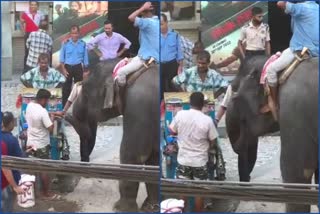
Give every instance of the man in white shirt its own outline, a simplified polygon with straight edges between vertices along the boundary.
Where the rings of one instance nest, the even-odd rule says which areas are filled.
[[[211,118],[203,113],[202,109],[204,105],[204,95],[200,92],[193,92],[190,97],[190,102],[191,110],[182,110],[177,113],[169,127],[170,131],[177,134],[179,148],[177,157],[178,165],[176,175],[178,179],[207,180],[208,176],[207,167],[209,148],[215,146],[218,133]],[[203,209],[203,198],[196,198],[195,212],[201,212]]]
[[[29,103],[26,109],[26,119],[28,126],[27,136],[28,136],[27,144],[32,145],[35,150],[35,157],[43,159],[49,159],[50,137],[50,132],[52,132],[54,127],[51,119],[47,110],[46,111],[46,106],[51,96],[50,92],[44,89],[40,89],[37,93],[35,102]],[[50,184],[49,178],[47,174],[41,173],[40,176],[42,183],[42,191],[43,197],[48,198],[52,198],[56,195],[49,193],[49,182]]]
[[[269,26],[265,23],[263,23],[263,14],[264,16],[263,10],[259,7],[253,7],[251,11],[252,13],[252,18],[250,22],[245,25],[241,28],[240,38],[238,42],[238,45],[241,55],[242,58],[249,57],[257,55],[263,55],[270,56],[271,51],[270,38]]]
[[[82,85],[84,80],[85,81],[88,77],[90,73],[90,70],[85,70],[83,73],[83,81],[82,81],[75,83],[66,103],[62,112],[57,112],[54,114],[61,117],[65,116],[68,110],[78,97],[80,94],[82,90]]]

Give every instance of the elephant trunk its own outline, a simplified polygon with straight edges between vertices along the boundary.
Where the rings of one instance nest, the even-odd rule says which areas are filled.
[[[65,117],[65,120],[71,124],[71,126],[73,126],[77,133],[79,133],[78,126],[75,125],[75,122],[73,116],[69,114],[68,113]]]
[[[235,153],[239,154],[239,146],[238,146],[240,142],[243,137],[243,132],[241,135],[241,125],[239,116],[233,107],[233,105],[230,105],[231,103],[229,105],[227,109],[226,116],[226,130],[232,147]]]

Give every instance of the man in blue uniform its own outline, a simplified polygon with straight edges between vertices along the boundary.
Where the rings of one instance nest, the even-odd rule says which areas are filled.
[[[63,74],[66,78],[66,82],[63,86],[62,96],[63,95],[62,101],[64,106],[71,92],[72,82],[76,83],[77,82],[82,81],[83,70],[88,67],[89,62],[88,61],[88,55],[86,47],[86,43],[82,40],[79,40],[79,35],[80,31],[79,26],[74,25],[70,29],[70,34],[71,38],[66,41],[62,46],[60,52],[60,62]]]

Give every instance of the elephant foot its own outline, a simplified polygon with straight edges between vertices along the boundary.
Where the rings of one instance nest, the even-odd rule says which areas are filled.
[[[138,212],[138,206],[136,202],[135,201],[131,201],[119,199],[115,204],[113,209],[115,210],[113,211],[120,212]]]
[[[248,178],[242,178],[241,177],[240,182],[250,182],[251,178],[251,176],[246,177]]]
[[[87,158],[81,157],[81,162],[90,162],[90,158],[88,156]]]
[[[140,210],[141,212],[152,213],[158,213],[160,212],[160,208],[159,203],[151,203],[147,201],[144,201],[142,205]]]
[[[160,212],[160,208],[159,203],[158,201],[153,201],[153,202],[147,198],[142,205],[140,211],[143,212],[147,212],[156,213]]]

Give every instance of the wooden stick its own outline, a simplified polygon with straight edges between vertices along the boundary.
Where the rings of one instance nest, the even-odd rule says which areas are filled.
[[[143,66],[144,64],[145,68],[149,68],[150,64],[154,61],[156,60],[152,57],[151,57],[147,63],[143,63]]]
[[[283,84],[292,73],[295,69],[300,63],[300,60],[299,59],[295,59],[295,60],[281,75],[279,79],[279,83],[280,85]],[[304,47],[302,51],[301,52],[301,57],[302,57],[307,53],[308,49],[309,48]]]

